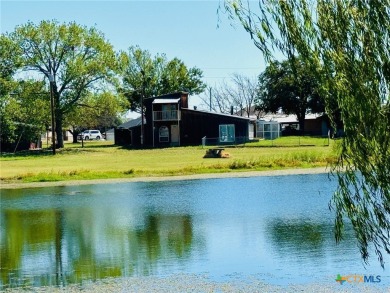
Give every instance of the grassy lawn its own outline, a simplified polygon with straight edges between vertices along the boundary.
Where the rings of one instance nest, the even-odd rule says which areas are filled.
[[[308,136],[288,136],[286,137],[281,137],[277,139],[271,140],[260,140],[256,142],[246,144],[246,146],[251,147],[285,147],[316,146],[328,146],[333,143],[327,137],[323,138],[314,137]]]
[[[293,146],[298,137],[286,139],[282,138],[273,141],[273,148],[269,141],[263,141],[252,143],[237,147],[227,148],[230,158],[220,159],[203,159],[206,148],[198,147],[178,147],[172,148],[139,150],[122,148],[114,145],[110,142],[87,142],[83,149],[80,144],[66,144],[65,148],[58,151],[57,156],[52,156],[49,151],[21,153],[14,155],[3,155],[0,159],[0,178],[2,182],[35,182],[108,178],[120,178],[146,176],[161,176],[239,171],[280,169],[289,168],[305,168],[327,166],[336,159],[332,141],[329,147],[322,138],[311,139],[310,143]]]

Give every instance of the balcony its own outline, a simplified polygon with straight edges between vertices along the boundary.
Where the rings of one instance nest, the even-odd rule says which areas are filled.
[[[175,121],[180,120],[180,112],[177,110],[172,110],[168,111],[153,111],[153,120],[156,121]]]

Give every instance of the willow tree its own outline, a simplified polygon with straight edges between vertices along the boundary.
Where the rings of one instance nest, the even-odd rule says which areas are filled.
[[[13,32],[6,35],[20,51],[21,70],[37,72],[34,76],[42,79],[43,76],[47,83],[51,75],[54,79],[52,83],[52,90],[54,98],[55,126],[58,147],[63,147],[63,136],[62,132],[64,117],[85,97],[87,92],[94,89],[103,83],[112,80],[119,64],[112,46],[96,28],[88,28],[72,22],[61,24],[55,21],[43,21],[36,25],[30,22],[17,27]]]
[[[271,61],[276,52],[281,53],[292,60],[294,55],[299,55],[308,63],[321,81],[321,95],[325,97],[326,109],[330,117],[336,111],[340,111],[345,133],[337,163],[334,167],[339,184],[330,204],[335,209],[335,234],[337,242],[342,238],[345,219],[349,218],[355,232],[363,260],[368,261],[371,246],[384,266],[383,252],[390,253],[390,122],[389,100],[390,82],[389,76],[390,52],[390,0],[259,0],[258,3],[226,0],[224,7],[232,19],[238,20],[264,55],[267,62]]]

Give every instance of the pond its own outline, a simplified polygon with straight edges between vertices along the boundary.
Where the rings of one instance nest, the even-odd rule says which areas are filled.
[[[268,283],[282,285],[290,283],[321,282],[333,283],[337,275],[357,274],[371,276],[380,276],[382,285],[390,285],[389,272],[382,269],[374,256],[370,259],[370,265],[363,265],[351,228],[347,225],[345,240],[336,246],[333,234],[333,216],[327,205],[336,186],[336,179],[330,180],[327,174],[267,177],[237,178],[91,185],[12,190],[1,190],[1,270],[0,289],[31,286],[63,285],[94,281],[112,277],[157,276],[162,277],[182,273],[205,274],[215,280],[223,280],[232,276],[256,276]]]

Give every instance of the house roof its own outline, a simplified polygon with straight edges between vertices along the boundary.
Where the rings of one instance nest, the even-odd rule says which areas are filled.
[[[130,120],[118,126],[117,128],[122,128],[126,129],[138,126],[142,125],[141,124],[141,115],[140,117],[133,119]],[[145,119],[144,118],[144,123],[146,123]]]
[[[196,112],[208,114],[213,115],[225,116],[226,117],[234,118],[248,120],[252,120],[252,119],[245,117],[234,115],[219,113],[211,112],[203,110],[194,110],[186,108],[184,108],[181,110]]]
[[[155,100],[151,103],[154,104],[177,104],[180,100],[180,98],[176,98],[178,99],[153,99]]]
[[[267,114],[262,117],[258,120],[271,121],[276,121],[280,123],[298,123],[298,121],[297,116],[293,114],[289,115],[283,114]],[[305,120],[314,120],[323,116],[325,114],[312,114],[310,113],[305,115]]]
[[[256,106],[254,105],[252,105],[249,110],[249,116],[249,117],[253,117],[257,118],[258,116],[262,114],[262,111],[258,110],[256,110]],[[248,114],[246,108],[242,108],[234,113],[234,115],[242,116],[242,113],[244,113]]]
[[[188,92],[180,91],[178,92],[170,93],[158,96],[150,97],[145,98],[145,100],[160,99],[169,99],[175,97],[180,97],[182,95],[188,95]]]

